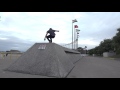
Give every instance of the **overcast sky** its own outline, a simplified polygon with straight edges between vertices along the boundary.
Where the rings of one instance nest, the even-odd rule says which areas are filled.
[[[50,28],[52,28],[56,30],[58,30],[61,32],[56,32],[56,36],[53,40],[53,42],[61,45],[69,43],[73,42],[72,41],[72,20],[77,19],[78,22],[74,23],[74,25],[78,25],[78,29],[80,29],[79,46],[79,47],[83,47],[87,46],[87,49],[95,48],[94,47],[99,45],[99,43],[105,39],[107,39],[111,38],[115,35],[117,31],[116,31],[120,26],[120,12],[0,12],[0,51],[4,51],[14,49],[16,50],[25,51],[29,48],[36,43],[43,43],[43,42],[47,43],[49,41],[44,41],[44,37],[46,33],[46,31]]]

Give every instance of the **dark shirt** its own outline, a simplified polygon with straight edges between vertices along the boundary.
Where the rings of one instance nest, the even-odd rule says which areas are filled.
[[[55,32],[54,34],[55,30],[48,30],[47,33],[49,33],[51,36],[55,36]]]

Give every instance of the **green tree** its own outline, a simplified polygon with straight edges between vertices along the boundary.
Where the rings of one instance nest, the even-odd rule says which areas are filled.
[[[118,31],[114,37],[112,38],[113,42],[114,49],[117,54],[120,54],[120,28],[118,28],[117,31]]]
[[[113,51],[114,50],[113,41],[110,39],[105,39],[105,40],[100,42],[99,46],[97,46],[94,48],[90,50],[89,49],[89,54],[92,55],[93,54],[100,55],[100,56],[104,53],[102,52],[106,52]]]
[[[113,45],[113,41],[110,39],[104,39],[104,41],[102,41],[99,45],[99,49],[102,49],[99,51],[103,52],[107,52],[115,50],[114,49]]]
[[[91,55],[95,54],[94,53],[94,49],[90,49],[89,51],[88,49],[88,54]]]
[[[88,50],[89,54],[92,55],[93,54],[102,55],[104,51],[105,52],[114,51],[118,54],[120,54],[120,28],[118,28],[117,31],[118,31],[115,36],[111,39],[104,39],[104,40],[100,42],[99,46],[96,46],[95,48]]]

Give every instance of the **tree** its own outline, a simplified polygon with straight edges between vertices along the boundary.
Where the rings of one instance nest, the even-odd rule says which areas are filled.
[[[100,56],[104,53],[102,52],[106,52],[113,51],[114,50],[113,43],[114,42],[110,39],[105,39],[105,40],[100,42],[99,46],[97,46],[94,48],[90,50],[89,49],[89,54],[92,55],[93,54],[100,55]]]
[[[80,52],[82,53],[80,54],[85,54],[87,52],[83,49],[85,48],[79,47],[76,49]]]
[[[88,49],[88,54],[91,55],[95,54],[94,53],[94,49],[90,49],[89,51]]]
[[[113,42],[114,50],[117,54],[120,54],[120,28],[118,28],[117,31],[118,31],[114,37],[112,38]]]
[[[99,51],[106,52],[113,51],[114,49],[113,45],[113,41],[110,39],[103,39],[105,40],[101,42],[100,45],[99,45],[101,50]]]
[[[104,39],[104,40],[100,42],[99,46],[96,46],[95,48],[88,50],[89,54],[92,55],[93,54],[102,55],[104,51],[105,52],[114,51],[118,54],[120,54],[120,28],[118,28],[117,31],[118,31],[115,36],[111,39]]]

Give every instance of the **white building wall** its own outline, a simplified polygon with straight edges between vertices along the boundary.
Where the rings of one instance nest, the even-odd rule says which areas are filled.
[[[108,57],[116,55],[114,52],[104,52],[103,55],[103,57]]]

